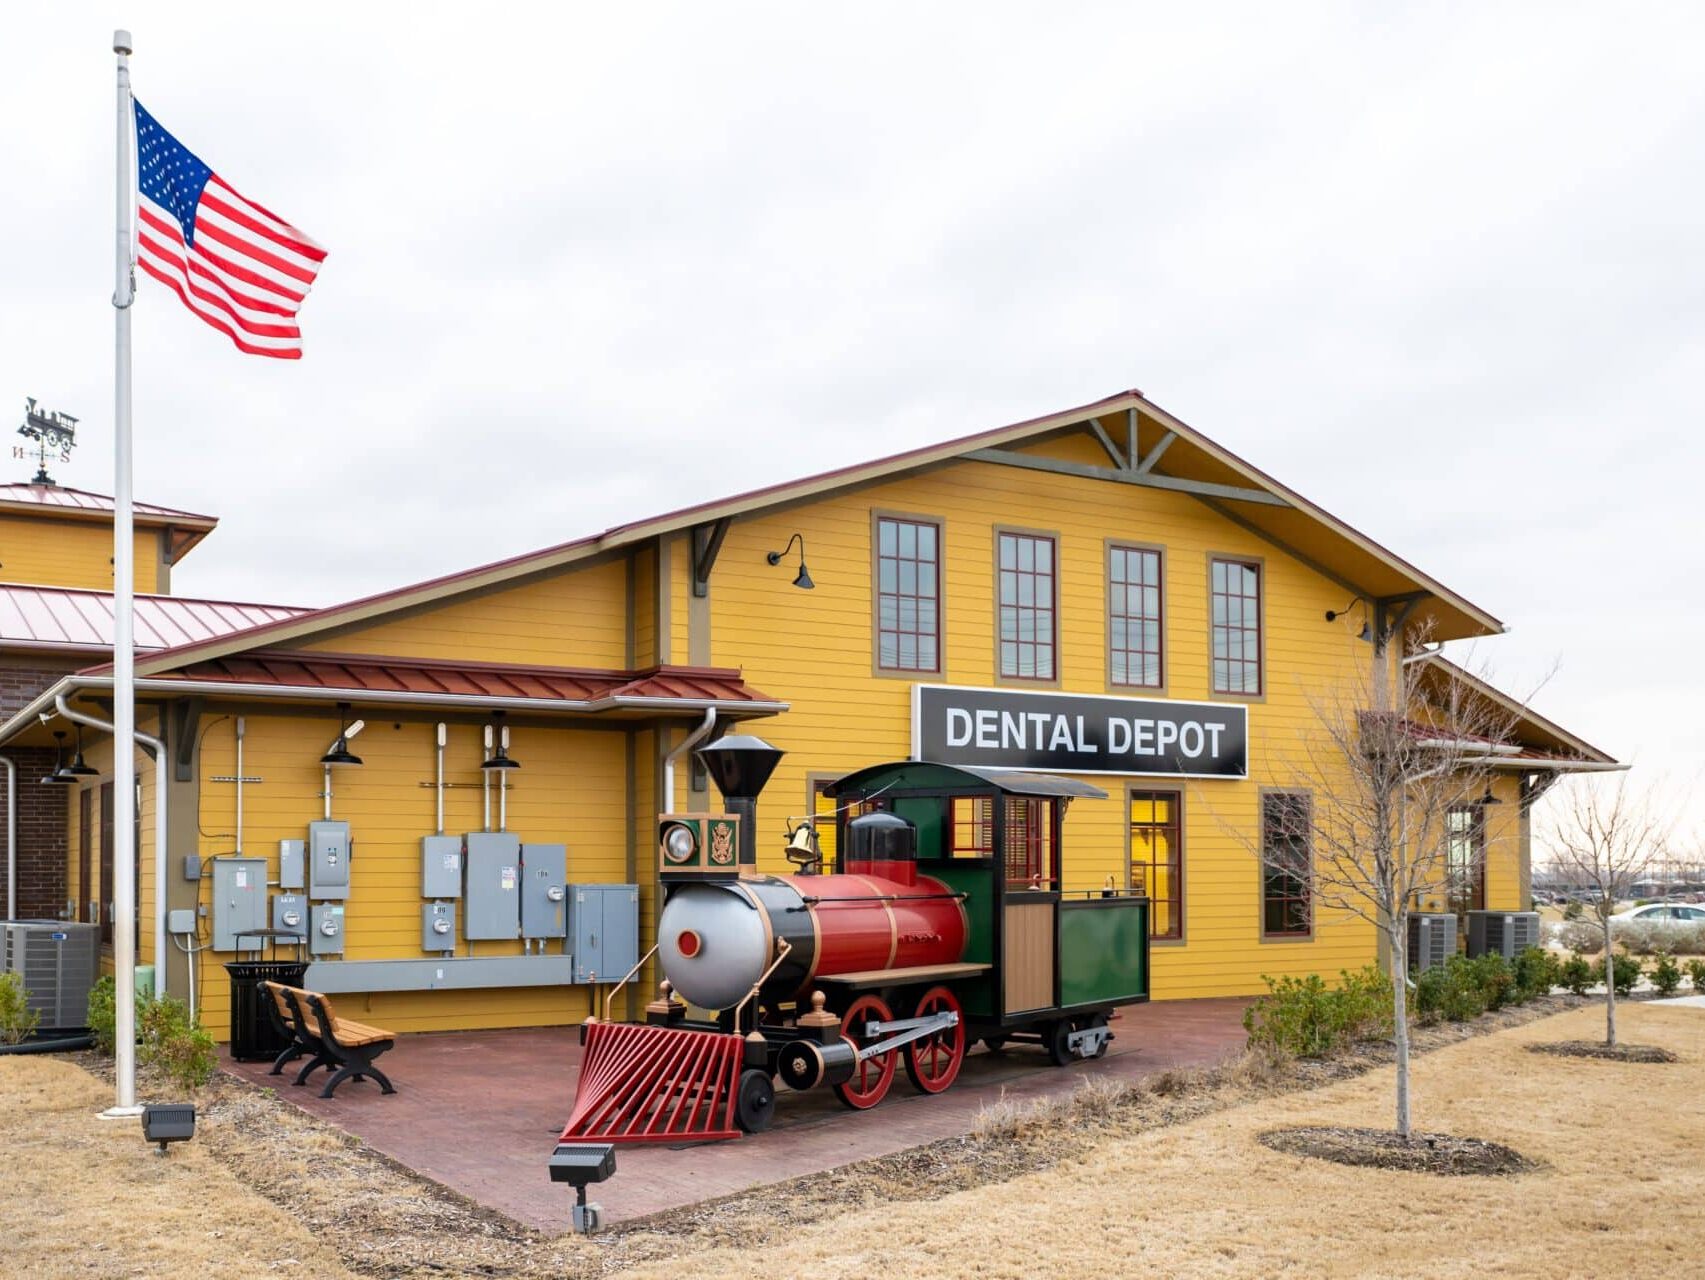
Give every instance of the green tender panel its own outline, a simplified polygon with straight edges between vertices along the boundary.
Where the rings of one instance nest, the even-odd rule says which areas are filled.
[[[1140,899],[1092,900],[1082,903],[1062,902],[1059,921],[1060,978],[1063,1007],[1128,999],[1149,994],[1148,901]]]
[[[944,856],[943,841],[944,817],[947,801],[941,797],[903,797],[895,798],[894,809],[896,815],[913,823],[917,832],[917,856],[920,861],[930,861]]]
[[[951,889],[968,895],[963,903],[969,923],[967,944],[963,960],[968,963],[995,963],[993,929],[994,897],[992,879],[994,873],[988,865],[944,866],[939,864],[921,869],[923,873],[939,879]],[[955,985],[967,1014],[980,1017],[993,1017],[995,1010],[994,979],[986,977]]]

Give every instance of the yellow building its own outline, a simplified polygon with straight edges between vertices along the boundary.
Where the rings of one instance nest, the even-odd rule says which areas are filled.
[[[639,952],[648,947],[657,907],[651,821],[658,810],[721,811],[721,801],[681,750],[690,737],[743,720],[787,754],[760,801],[760,865],[781,871],[784,821],[825,813],[824,784],[863,765],[915,755],[1082,775],[1108,797],[1075,801],[1065,825],[1072,888],[1141,887],[1153,898],[1153,995],[1160,999],[1256,992],[1263,974],[1329,972],[1377,958],[1376,930],[1263,867],[1264,826],[1331,798],[1296,795],[1295,755],[1325,690],[1397,684],[1405,656],[1430,664],[1431,679],[1472,680],[1439,659],[1404,652],[1407,635],[1442,641],[1499,634],[1500,620],[1182,423],[1135,391],[1090,405],[612,529],[522,557],[139,656],[139,724],[164,743],[164,909],[182,913],[164,955],[168,988],[185,993],[193,956],[203,1019],[224,1027],[228,949],[214,946],[215,875],[293,897],[311,929],[336,919],[335,952],[323,940],[308,985],[353,994],[354,1012],[402,1030],[579,1021],[614,972],[579,972],[564,937],[467,936],[475,905],[426,879],[452,851],[471,864],[491,842],[455,837],[509,831],[528,847],[564,844],[567,885],[636,884]],[[1460,838],[1484,848],[1484,870],[1451,907],[1522,908],[1528,903],[1528,802],[1559,771],[1614,763],[1567,732],[1510,703],[1515,730],[1485,804],[1465,814]],[[0,727],[0,743],[44,743],[37,715],[62,699],[99,717],[111,678],[95,667],[65,677]],[[155,764],[142,759],[140,958],[156,961]],[[298,858],[349,881],[345,897],[296,888]],[[493,864],[518,893],[542,851]],[[72,831],[91,821],[87,800],[70,795]],[[447,935],[430,933],[433,910],[459,912]],[[518,769],[481,769],[504,744]],[[343,752],[361,765],[322,765]]]

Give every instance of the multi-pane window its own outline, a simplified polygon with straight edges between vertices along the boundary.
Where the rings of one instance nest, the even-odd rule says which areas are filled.
[[[940,669],[940,616],[939,529],[934,523],[880,516],[877,521],[877,663],[881,670],[936,672]]]
[[[1041,798],[1008,796],[1005,800],[1003,844],[1006,879],[1010,887],[1053,888],[1053,803]]]
[[[993,824],[993,799],[986,796],[957,796],[951,798],[950,821],[950,854],[954,857],[979,858],[993,857],[994,851]]]
[[[1180,939],[1183,935],[1182,898],[1182,854],[1179,794],[1171,791],[1133,791],[1130,796],[1131,846],[1131,886],[1147,894],[1150,900],[1150,934],[1154,939]]]
[[[1158,550],[1115,546],[1110,549],[1109,572],[1109,667],[1111,684],[1155,688],[1163,686],[1161,554]]]
[[[1484,910],[1485,833],[1483,809],[1477,805],[1451,807],[1446,814],[1446,869],[1450,910],[1460,915],[1472,910]]]
[[[1268,792],[1262,796],[1262,930],[1264,937],[1303,936],[1311,932],[1311,800],[1305,792]]]
[[[997,536],[999,667],[1002,678],[1049,680],[1056,679],[1056,590],[1055,545],[1052,537],[1001,532]]]
[[[1241,561],[1214,559],[1211,563],[1211,590],[1212,676],[1214,693],[1259,695],[1262,691],[1260,615],[1261,609],[1260,565]]]

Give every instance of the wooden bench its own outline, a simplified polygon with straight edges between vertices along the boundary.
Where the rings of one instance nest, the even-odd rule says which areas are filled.
[[[310,1060],[299,1072],[293,1084],[303,1085],[317,1067],[338,1067],[324,1083],[320,1096],[331,1099],[337,1086],[347,1079],[360,1080],[369,1075],[380,1084],[383,1095],[397,1092],[386,1075],[374,1065],[374,1059],[394,1045],[395,1033],[338,1016],[329,995],[269,982],[264,984],[273,998],[272,1011],[293,1042],[275,1061],[272,1074],[281,1074],[285,1063],[310,1054]]]

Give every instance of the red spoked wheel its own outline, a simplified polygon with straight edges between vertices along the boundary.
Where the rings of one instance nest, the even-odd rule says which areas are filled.
[[[890,1089],[896,1070],[896,1052],[890,1051],[858,1061],[848,1081],[833,1086],[835,1094],[843,1104],[852,1109],[869,1109],[880,1103]],[[872,1022],[891,1022],[894,1016],[885,1003],[876,995],[863,995],[856,999],[842,1017],[842,1035],[857,1049],[862,1049],[872,1037],[866,1034],[865,1027]]]
[[[966,1054],[966,1038],[961,1005],[947,987],[937,986],[926,991],[918,1000],[914,1016],[925,1017],[947,1011],[960,1016],[954,1025],[917,1040],[903,1048],[906,1073],[914,1086],[925,1094],[938,1094],[950,1087],[958,1075]]]

